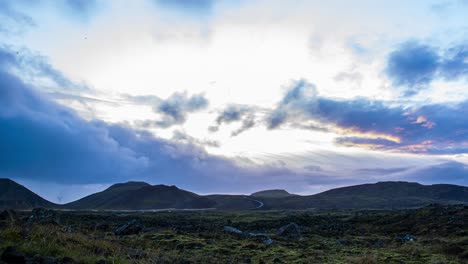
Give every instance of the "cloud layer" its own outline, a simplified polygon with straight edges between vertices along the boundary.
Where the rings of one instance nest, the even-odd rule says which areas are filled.
[[[311,122],[314,128],[325,128],[343,136],[337,138],[336,144],[373,149],[417,153],[442,154],[466,153],[468,149],[468,116],[464,113],[468,112],[468,101],[463,101],[452,105],[442,104],[430,104],[418,107],[405,107],[398,105],[393,105],[387,102],[362,98],[347,100],[340,100],[322,97],[318,96],[314,85],[304,80],[300,80],[294,83],[287,92],[282,100],[269,116],[267,121],[268,127],[272,129],[286,123],[294,126]]]
[[[424,88],[436,79],[442,79],[448,81],[456,80],[468,77],[468,47],[465,45],[454,46],[444,50],[414,41],[410,41],[402,44],[395,50],[390,53],[387,61],[386,72],[391,81],[394,86],[401,86],[405,88],[405,95],[415,95],[419,90]]]

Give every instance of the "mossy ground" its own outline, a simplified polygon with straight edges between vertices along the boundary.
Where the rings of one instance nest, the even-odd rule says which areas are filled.
[[[51,256],[58,259],[67,256],[81,263],[95,263],[99,260],[104,260],[108,263],[358,263],[468,263],[468,208],[461,206],[453,207],[431,207],[415,210],[375,211],[331,211],[327,212],[307,211],[254,211],[232,212],[201,211],[195,212],[125,213],[70,212],[60,212],[60,225],[40,224],[33,225],[29,233],[25,234],[23,225],[4,225],[0,230],[0,251],[9,246],[15,246],[20,251],[29,255]],[[236,237],[223,232],[224,225],[230,225],[245,231],[258,231],[268,233],[274,241],[273,245],[267,246],[260,242]],[[141,219],[148,230],[139,234],[119,237],[112,234],[115,228],[135,218]],[[302,239],[282,238],[275,235],[277,228],[294,221],[301,227]],[[415,241],[401,241],[401,237],[409,233],[415,237]],[[28,213],[23,211],[22,216],[27,217]]]

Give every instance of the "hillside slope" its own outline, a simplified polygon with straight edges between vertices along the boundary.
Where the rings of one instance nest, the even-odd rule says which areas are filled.
[[[183,209],[191,209],[210,208],[214,206],[215,202],[207,198],[178,188],[174,186],[158,185],[153,186],[142,182],[130,182],[122,184],[116,184],[101,192],[90,195],[71,203],[64,205],[64,207],[72,209],[85,209],[108,210],[139,210],[162,209],[170,208]]]
[[[40,207],[55,208],[60,206],[44,199],[30,190],[23,186],[9,179],[2,178],[0,181],[0,209],[12,208],[17,209],[31,209],[36,207]]]
[[[422,185],[418,183],[402,182],[380,182],[373,184],[367,184],[338,188],[323,192],[315,195],[305,196],[297,196],[278,199],[272,198],[264,198],[260,199],[265,203],[264,209],[304,209],[308,208],[329,209],[374,208],[372,209],[387,208],[404,208],[419,207],[434,203],[452,204],[453,203],[468,203],[468,187],[447,184],[427,185]]]

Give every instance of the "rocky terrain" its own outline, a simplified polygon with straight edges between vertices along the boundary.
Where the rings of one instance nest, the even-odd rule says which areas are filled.
[[[137,213],[121,212],[75,211],[62,211],[43,209],[28,211],[6,210],[0,213],[0,263],[184,263],[399,263],[427,263],[431,264],[468,263],[468,207],[464,205],[438,205],[434,204],[418,209],[392,210],[338,210],[258,211],[173,211]]]

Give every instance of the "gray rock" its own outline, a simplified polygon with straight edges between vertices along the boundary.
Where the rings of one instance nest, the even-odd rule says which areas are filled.
[[[141,232],[145,228],[143,224],[141,224],[140,220],[134,219],[129,222],[117,228],[114,232],[114,234],[118,236],[129,235],[137,234]]]
[[[21,221],[14,210],[8,209],[6,210],[5,210],[1,213],[0,214],[0,220],[3,220],[8,222],[11,224],[17,224],[21,222]]]
[[[27,225],[29,226],[34,223],[46,224],[50,224],[59,225],[60,221],[59,216],[57,212],[53,210],[42,208],[34,208],[32,212],[32,215],[28,218]]]
[[[249,232],[244,232],[236,228],[229,226],[224,226],[223,230],[227,233],[246,239],[250,239],[261,242],[267,245],[272,245],[273,241],[268,235],[263,233]]]
[[[273,240],[266,234],[262,233],[248,233],[248,238],[251,239],[261,242],[267,245],[269,245],[273,244]]]
[[[276,233],[277,236],[284,237],[296,238],[300,238],[302,237],[299,226],[295,223],[290,223],[286,225],[279,228],[277,232]]]
[[[398,241],[403,242],[408,242],[415,241],[416,239],[413,235],[409,234],[407,234],[403,236],[397,238]]]
[[[240,230],[236,228],[229,226],[224,226],[223,230],[228,233],[234,234],[237,235],[243,235],[243,232]]]

